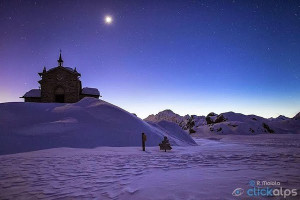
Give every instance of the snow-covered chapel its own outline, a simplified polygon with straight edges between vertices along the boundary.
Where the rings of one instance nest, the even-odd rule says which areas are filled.
[[[83,88],[80,80],[81,74],[77,72],[76,68],[64,67],[63,64],[63,60],[60,51],[58,62],[58,66],[48,70],[44,67],[43,71],[40,73],[38,73],[41,78],[39,82],[40,86],[40,89],[33,89],[24,94],[21,98],[24,98],[24,102],[46,102],[69,103],[74,103],[85,97],[92,97],[97,98],[101,97],[98,88],[89,88],[87,87]]]

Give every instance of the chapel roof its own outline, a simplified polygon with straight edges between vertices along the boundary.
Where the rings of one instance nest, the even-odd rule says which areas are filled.
[[[82,89],[82,94],[93,95],[99,95],[100,97],[100,93],[98,89],[97,88],[93,88],[85,87]]]
[[[26,92],[23,96],[23,98],[26,97],[40,98],[41,96],[41,90],[39,89],[31,89],[30,91]]]

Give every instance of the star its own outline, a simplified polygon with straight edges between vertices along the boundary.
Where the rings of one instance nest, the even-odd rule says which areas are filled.
[[[105,19],[105,23],[107,24],[111,24],[112,22],[112,17],[110,16],[106,16]]]

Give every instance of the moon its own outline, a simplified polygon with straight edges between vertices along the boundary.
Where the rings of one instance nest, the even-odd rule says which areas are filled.
[[[107,24],[111,24],[113,20],[111,16],[105,16],[105,23]]]

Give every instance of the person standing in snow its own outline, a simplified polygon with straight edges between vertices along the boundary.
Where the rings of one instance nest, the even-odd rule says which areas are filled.
[[[142,147],[144,152],[145,150],[145,143],[147,139],[146,134],[144,133],[142,133]]]

